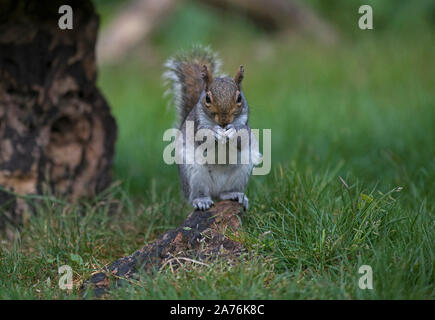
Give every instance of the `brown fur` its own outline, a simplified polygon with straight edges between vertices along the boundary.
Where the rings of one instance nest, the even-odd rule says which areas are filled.
[[[186,111],[186,116],[198,101],[201,94],[204,88],[204,83],[202,79],[202,73],[200,68],[201,64],[198,62],[194,63],[183,63],[180,68],[183,70],[182,76],[183,76],[182,82],[184,83],[184,87],[182,88],[183,92],[183,96],[185,97],[186,101],[185,100],[187,110]]]
[[[213,77],[212,74],[209,69],[207,65],[204,64],[202,68],[201,76],[203,80],[203,83],[205,87],[205,91],[206,89],[208,91],[210,86],[213,81]]]
[[[203,78],[202,70],[205,65],[211,83],[213,73],[218,72],[220,62],[212,52],[207,48],[199,46],[194,46],[191,51],[184,52],[180,52],[166,62],[165,66],[167,69],[164,74],[166,84],[170,86],[169,92],[174,93],[175,103],[177,110],[180,124],[182,123],[193,108],[197,104],[202,92],[205,88]]]
[[[195,47],[192,52],[178,55],[168,61],[165,65],[168,69],[166,73],[166,77],[173,86],[173,90],[176,96],[176,105],[179,115],[180,125],[182,124],[190,112],[198,102],[203,91],[207,93],[210,99],[210,103],[206,103],[206,94],[201,102],[207,112],[217,123],[223,127],[233,122],[234,118],[241,110],[241,104],[237,102],[237,98],[241,90],[241,85],[244,75],[244,71],[243,66],[240,66],[234,78],[226,77],[216,77],[220,63],[209,49],[201,47]]]
[[[224,127],[228,124],[233,122],[234,117],[240,110],[240,104],[236,104],[237,97],[240,92],[239,87],[233,79],[228,77],[224,77],[220,78],[216,78],[209,86],[209,90],[206,92],[210,95],[211,102],[208,106],[204,97],[203,103],[219,125]]]
[[[241,64],[235,76],[234,80],[236,84],[236,86],[237,84],[239,91],[241,87],[241,83],[244,77],[244,68]]]

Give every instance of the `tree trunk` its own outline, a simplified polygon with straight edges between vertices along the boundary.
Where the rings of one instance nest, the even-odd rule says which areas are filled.
[[[62,14],[58,13],[59,7],[69,1],[48,1],[5,0],[0,2],[0,226],[6,222],[21,223],[23,213],[27,211],[26,201],[16,195],[40,194],[48,191],[74,199],[84,196],[92,196],[108,185],[117,131],[116,123],[110,112],[109,106],[96,86],[95,46],[98,28],[98,19],[91,1],[77,1],[70,4],[73,10],[73,30],[61,30],[57,23]]]
[[[229,260],[237,257],[245,250],[241,243],[229,238],[229,234],[237,237],[241,222],[241,216],[243,212],[242,206],[238,203],[233,201],[221,201],[207,211],[193,211],[178,228],[167,231],[156,240],[126,257],[120,258],[101,271],[96,273],[82,285],[82,289],[91,289],[95,296],[99,297],[108,292],[111,286],[119,285],[125,280],[133,279],[139,271],[151,272],[166,266],[175,268],[185,263],[196,263],[205,264],[211,259],[218,257]]]

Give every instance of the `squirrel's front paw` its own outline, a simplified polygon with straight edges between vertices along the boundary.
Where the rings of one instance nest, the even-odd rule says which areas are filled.
[[[232,140],[235,136],[237,134],[237,130],[233,127],[231,127],[225,131],[224,134],[229,140]]]
[[[192,201],[192,204],[196,210],[208,210],[212,205],[213,207],[214,203],[210,197],[200,197],[202,198],[197,198]]]
[[[227,192],[223,193],[218,197],[222,200],[235,200],[242,204],[245,210],[247,210],[249,205],[249,201],[245,194],[242,192]]]
[[[216,140],[221,143],[225,143],[226,141],[226,139],[225,130],[220,127],[221,126],[216,125],[213,129],[213,132]]]

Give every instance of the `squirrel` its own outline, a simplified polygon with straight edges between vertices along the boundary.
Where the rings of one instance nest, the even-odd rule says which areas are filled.
[[[194,125],[194,134],[203,129],[209,129],[215,139],[214,143],[226,143],[238,136],[239,130],[247,130],[249,138],[249,147],[257,147],[258,143],[251,131],[248,122],[249,111],[248,104],[241,86],[244,75],[244,68],[240,65],[234,78],[219,73],[221,63],[217,56],[210,48],[198,45],[187,51],[181,51],[166,61],[163,77],[169,87],[168,92],[172,94],[178,117],[180,133],[186,134],[186,125],[190,120]],[[206,210],[215,204],[213,199],[239,201],[247,211],[249,202],[244,192],[254,165],[258,164],[260,155],[257,151],[247,163],[223,164],[197,163],[189,164],[183,163],[178,165],[181,186],[184,197],[197,210]],[[240,160],[241,147],[237,144],[238,159]],[[194,149],[198,148],[200,142],[194,141]],[[186,151],[186,145],[183,141],[182,153]]]

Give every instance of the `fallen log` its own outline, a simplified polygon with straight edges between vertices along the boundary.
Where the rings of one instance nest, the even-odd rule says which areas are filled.
[[[133,279],[138,272],[143,271],[150,273],[168,264],[177,266],[186,261],[196,260],[204,262],[217,257],[231,259],[238,257],[244,250],[241,243],[230,238],[230,234],[237,238],[243,212],[243,208],[239,203],[227,200],[216,203],[213,207],[206,211],[193,211],[178,228],[167,231],[156,240],[128,256],[119,259],[95,274],[82,285],[82,290],[90,289],[98,297],[104,295],[113,286],[119,285],[119,279]]]
[[[130,0],[119,12],[105,30],[103,30],[97,44],[97,61],[101,64],[107,64],[119,62],[130,52],[136,48],[141,47],[138,45],[145,42],[145,48],[150,47],[149,40],[157,28],[169,20],[174,11],[183,5],[183,1],[179,0]],[[202,0],[197,2],[210,7],[219,9],[225,13],[229,12],[239,14],[248,18],[254,23],[269,31],[280,32],[296,31],[311,35],[316,39],[327,44],[334,44],[338,39],[338,32],[332,25],[311,8],[298,0]],[[140,48],[143,56],[143,47]]]
[[[255,23],[270,31],[279,31],[283,32],[294,31],[307,35],[311,35],[320,42],[327,44],[333,44],[337,42],[338,38],[338,32],[333,26],[308,5],[299,0],[202,0],[201,3],[205,3],[228,12],[238,12],[249,18]]]

